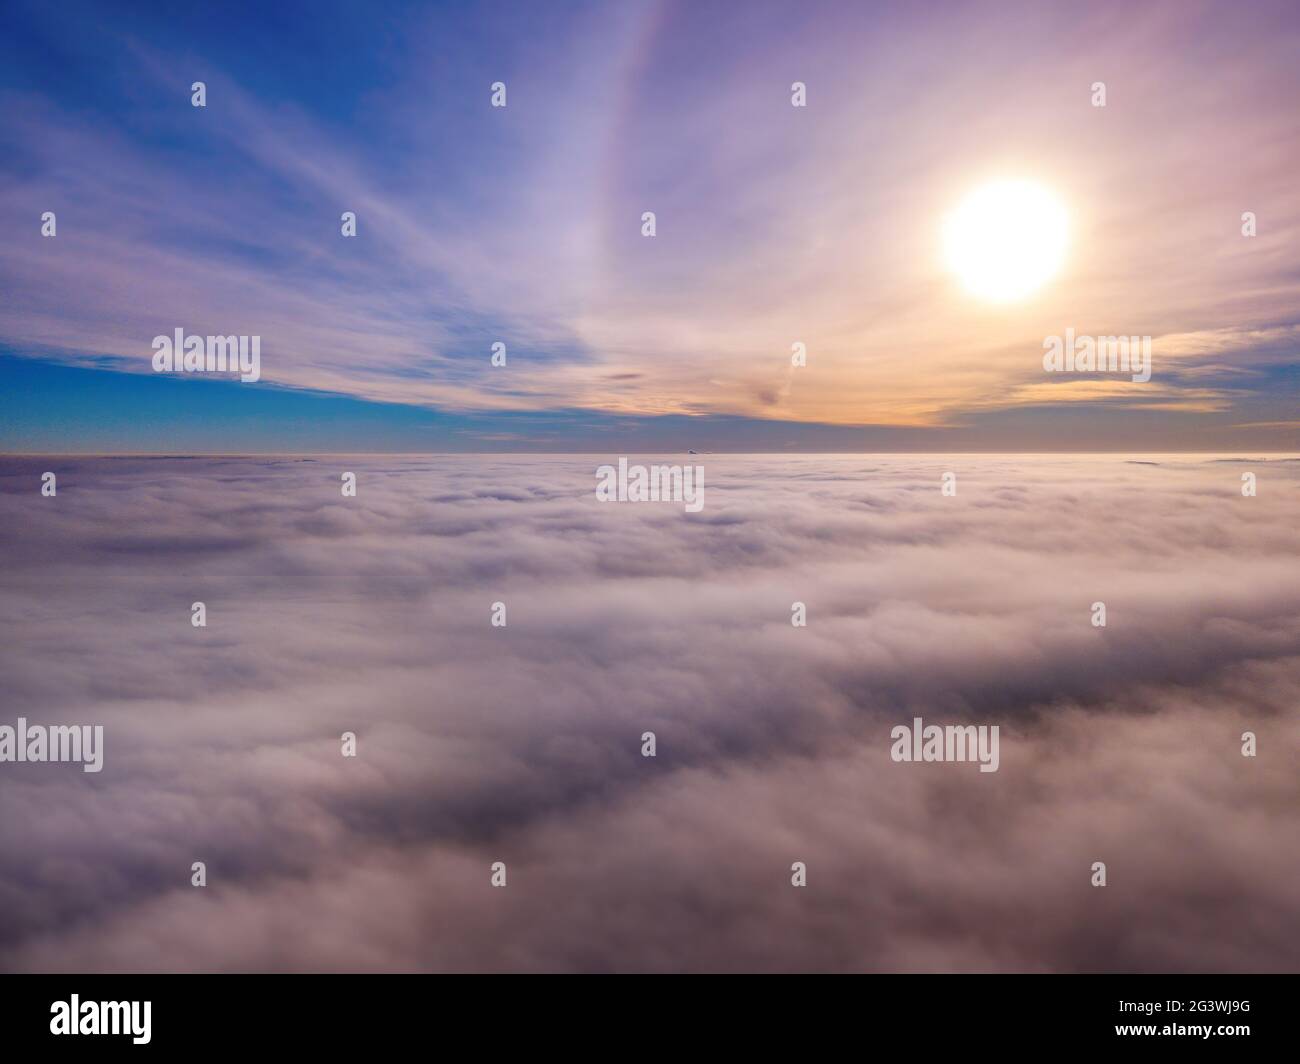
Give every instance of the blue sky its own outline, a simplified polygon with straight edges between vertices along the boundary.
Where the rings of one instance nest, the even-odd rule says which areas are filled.
[[[1295,450],[1296,351],[1300,342],[1297,15],[1288,4],[1260,4],[1246,20],[1226,4],[1059,5],[678,4],[674,3],[128,6],[9,4],[0,20],[0,338],[0,450],[20,451],[763,450]],[[944,213],[974,184],[1005,174],[1043,183],[1070,209],[1073,240],[1065,272],[1023,305],[990,308],[969,299],[944,271],[935,236]],[[1065,331],[1153,336],[1152,382],[1062,380],[1042,373],[1042,338]],[[163,379],[151,371],[152,337],[174,331],[261,336],[263,380]],[[1111,94],[1106,109],[1090,107],[1087,87],[1104,78]],[[1259,235],[1243,239],[1239,215],[1258,212]],[[793,81],[808,85],[808,107],[790,107]],[[343,210],[357,212],[357,237],[339,234]],[[790,367],[792,342],[806,343],[808,366]],[[207,107],[190,106],[191,83],[206,83]],[[56,212],[57,237],[41,237],[42,212]],[[507,84],[507,107],[490,107],[493,82]],[[489,364],[492,343],[506,344],[507,366]],[[656,212],[657,235],[641,235],[643,211]]]

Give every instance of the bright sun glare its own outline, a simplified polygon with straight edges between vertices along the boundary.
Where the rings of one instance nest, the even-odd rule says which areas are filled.
[[[1007,302],[1025,298],[1055,276],[1064,261],[1067,243],[1067,213],[1059,201],[1043,186],[1029,181],[1003,180],[984,185],[967,196],[945,221],[944,246],[948,264],[971,293],[990,301]]]

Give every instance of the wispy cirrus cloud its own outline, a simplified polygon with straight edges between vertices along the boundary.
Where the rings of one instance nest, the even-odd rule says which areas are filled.
[[[0,248],[0,335],[14,351],[147,372],[150,338],[173,327],[263,335],[266,381],[389,402],[461,410],[589,409],[627,415],[721,415],[848,425],[945,428],[1039,403],[1092,404],[1093,388],[1042,388],[1041,338],[1061,331],[1154,336],[1158,398],[1135,391],[1130,407],[1167,410],[1166,443],[1184,447],[1229,423],[1276,423],[1276,392],[1296,354],[1297,116],[1277,101],[1296,96],[1293,11],[1264,4],[1246,24],[1229,5],[1103,6],[1050,13],[958,6],[940,23],[905,6],[812,9],[793,21],[784,6],[751,5],[743,35],[711,9],[653,3],[556,11],[520,7],[503,20],[407,12],[393,25],[360,25],[332,64],[338,84],[283,79],[177,23],[131,21],[93,31],[28,7],[21,29],[72,63],[76,47],[103,54],[103,74],[61,88],[36,74],[5,82],[5,227],[17,237]],[[1071,211],[1072,247],[1066,273],[1030,303],[999,310],[970,301],[944,272],[937,241],[942,216],[971,184],[1004,173],[1026,174],[1054,187]],[[1211,395],[1192,376],[1219,368],[1257,373]],[[34,219],[45,209],[60,210],[59,239],[41,240]],[[512,352],[509,373],[489,367],[489,345],[499,338]],[[1090,107],[1087,86],[1100,78],[1111,86],[1107,108]],[[192,79],[209,82],[209,107],[187,106]],[[506,79],[510,106],[489,108],[488,85]],[[339,237],[340,211],[359,213],[358,238]],[[789,84],[808,82],[810,107],[789,107]],[[792,342],[807,344],[810,366],[791,373]],[[1258,212],[1259,236],[1241,238],[1239,214]],[[641,211],[657,212],[658,236],[640,236]]]

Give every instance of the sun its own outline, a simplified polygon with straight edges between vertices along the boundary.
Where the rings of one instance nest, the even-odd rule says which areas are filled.
[[[970,292],[980,298],[999,303],[1021,300],[1036,291],[1057,274],[1064,262],[1068,241],[1068,220],[1065,208],[1047,188],[1032,181],[998,180],[974,189],[944,221],[943,237],[946,262]]]

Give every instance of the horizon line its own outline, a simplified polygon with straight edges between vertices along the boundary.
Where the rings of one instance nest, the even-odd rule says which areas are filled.
[[[0,451],[0,458],[86,458],[103,457],[126,458],[249,458],[272,457],[378,457],[537,456],[599,456],[611,454],[613,450],[504,450],[500,451],[271,451],[237,452],[178,451],[170,452],[104,451]],[[1131,456],[1181,456],[1214,455],[1251,457],[1264,459],[1278,457],[1300,457],[1300,451],[1277,451],[1209,449],[1199,450],[1121,450],[1099,451],[985,450],[888,451],[734,451],[726,450],[691,452],[627,449],[624,453],[650,455],[680,455],[688,457],[749,456],[879,456],[883,457],[977,455],[1114,457]]]

